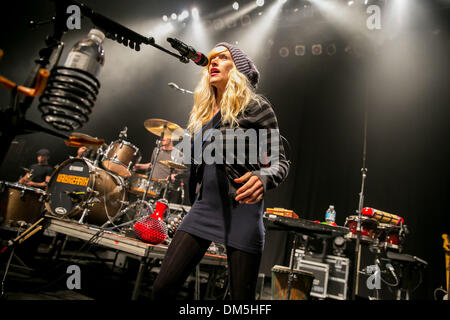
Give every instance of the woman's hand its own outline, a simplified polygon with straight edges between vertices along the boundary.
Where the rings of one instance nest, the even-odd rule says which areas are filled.
[[[248,172],[239,178],[233,180],[237,183],[241,183],[246,182],[244,185],[237,190],[235,200],[239,202],[239,203],[243,203],[250,204],[258,202],[262,199],[264,191],[263,184],[260,179],[256,176],[252,175],[251,172]]]

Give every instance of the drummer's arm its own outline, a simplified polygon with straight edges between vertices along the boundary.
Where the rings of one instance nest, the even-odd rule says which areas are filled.
[[[37,182],[29,181],[25,183],[28,186],[32,187],[45,188],[49,182],[51,177],[50,176],[46,176],[45,181],[41,182]]]
[[[149,169],[151,167],[151,163],[141,164],[142,163],[138,163],[134,165],[134,170],[144,170],[144,171]]]

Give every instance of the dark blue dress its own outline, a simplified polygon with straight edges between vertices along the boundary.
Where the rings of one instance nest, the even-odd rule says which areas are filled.
[[[199,237],[205,239],[251,253],[261,254],[264,247],[264,239],[265,231],[263,223],[263,212],[264,204],[263,200],[254,204],[240,204],[228,195],[228,187],[227,178],[222,164],[201,164],[203,172],[201,177],[195,177],[202,180],[202,187],[193,204],[191,209],[183,219],[178,229]],[[206,129],[215,128],[221,121],[221,115],[220,110],[203,129],[204,134]],[[208,144],[204,136],[202,144]]]
[[[195,201],[191,209],[184,218],[178,229],[202,238],[247,252],[254,253],[262,253],[264,246],[264,237],[265,231],[262,218],[264,205],[263,200],[255,204],[240,204],[230,199],[226,191],[222,189],[227,185],[226,181],[218,181],[223,179],[217,168],[218,165],[213,164],[211,165],[205,165],[203,172],[203,179],[201,197]]]

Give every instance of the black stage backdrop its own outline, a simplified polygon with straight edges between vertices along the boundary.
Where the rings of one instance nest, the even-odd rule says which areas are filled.
[[[434,289],[445,284],[444,263],[441,234],[449,232],[450,223],[448,208],[450,177],[449,172],[448,121],[450,117],[448,93],[449,76],[448,23],[448,10],[438,6],[430,10],[434,15],[434,25],[420,24],[412,31],[418,45],[400,57],[394,53],[412,37],[410,33],[387,39],[375,48],[366,44],[355,54],[345,54],[346,35],[313,20],[302,26],[281,26],[273,36],[273,48],[261,47],[263,54],[255,60],[261,72],[261,80],[258,90],[272,102],[277,113],[282,135],[289,141],[288,154],[292,164],[288,179],[277,189],[266,194],[265,207],[291,208],[303,218],[323,221],[327,206],[334,203],[337,213],[337,224],[344,225],[347,216],[354,215],[358,205],[361,182],[364,118],[364,110],[368,111],[367,161],[368,175],[366,182],[364,205],[403,216],[410,230],[404,252],[420,257],[429,263],[421,286],[413,293],[412,298],[432,299]],[[142,126],[146,118],[163,118],[185,127],[193,98],[171,89],[166,84],[172,81],[191,91],[198,80],[201,69],[192,63],[185,65],[151,47],[144,47],[138,53],[108,39],[104,42],[106,61],[99,77],[101,87],[97,102],[88,123],[78,131],[105,139],[108,143],[117,139],[120,131],[127,125],[129,140],[141,149],[145,161],[149,160],[156,138]],[[1,10],[1,47],[5,54],[0,64],[0,74],[20,83],[24,81],[44,43],[45,36],[51,32],[50,24],[35,30],[26,29],[28,19],[46,20],[54,13],[51,1],[18,1]],[[151,35],[145,19],[159,19],[162,15],[188,8],[188,2],[174,1],[149,2],[145,1],[84,1],[92,8],[142,34]],[[37,133],[17,137],[1,167],[0,180],[15,181],[22,173],[20,167],[27,167],[35,161],[35,151],[44,147],[51,150],[51,165],[57,165],[75,153],[75,149],[66,147],[62,140],[45,134]],[[283,44],[288,45],[297,34],[317,36],[324,41],[335,40],[337,51],[335,55],[314,55],[279,57],[278,48]],[[268,277],[273,264],[285,264],[290,247],[286,233],[270,231],[267,235],[261,269]],[[84,36],[93,25],[88,19],[82,19],[82,30],[71,31],[64,36],[65,47],[63,61],[74,42]],[[232,41],[242,32],[237,29],[216,32],[205,47],[189,42],[205,53],[220,40]],[[210,12],[231,4],[226,1],[196,1],[204,12]],[[43,124],[35,101],[27,115],[28,119]],[[9,95],[5,88],[0,91],[1,106],[9,103]],[[176,35],[182,40],[191,37],[187,29]],[[158,43],[170,49],[164,38]]]

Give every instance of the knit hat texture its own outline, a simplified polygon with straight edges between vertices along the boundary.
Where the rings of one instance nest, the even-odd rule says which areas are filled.
[[[231,55],[235,65],[238,71],[245,75],[249,80],[253,87],[256,88],[259,80],[259,72],[253,62],[242,50],[235,46],[226,42],[220,42],[215,47],[221,46],[226,47],[229,51]]]

